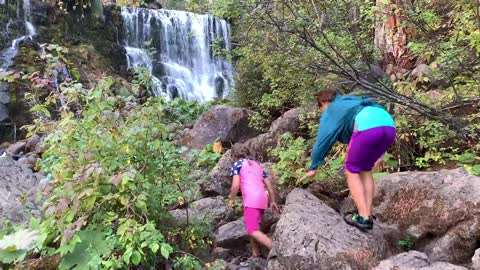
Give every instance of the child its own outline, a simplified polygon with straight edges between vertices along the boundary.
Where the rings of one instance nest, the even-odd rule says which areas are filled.
[[[256,257],[260,256],[258,243],[271,250],[272,243],[271,239],[265,234],[259,230],[260,222],[264,211],[268,206],[268,199],[270,199],[270,206],[274,212],[278,210],[272,186],[270,181],[270,177],[264,172],[262,165],[255,161],[250,159],[246,159],[249,150],[243,145],[237,144],[232,147],[232,156],[234,160],[239,160],[231,167],[231,175],[233,178],[231,189],[229,206],[233,207],[239,189],[241,190],[244,209],[244,221],[247,232],[251,236],[252,248],[252,256]],[[265,185],[268,191],[268,196],[265,190]]]

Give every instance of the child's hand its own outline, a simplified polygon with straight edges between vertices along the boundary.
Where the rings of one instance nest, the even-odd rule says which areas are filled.
[[[235,204],[235,201],[230,199],[228,201],[228,207],[233,208],[234,208]]]
[[[273,212],[277,213],[279,212],[278,209],[278,204],[277,206],[276,202],[271,202],[270,204],[270,208],[271,208]]]

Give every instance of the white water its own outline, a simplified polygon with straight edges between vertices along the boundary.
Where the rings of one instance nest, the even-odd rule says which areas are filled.
[[[230,39],[230,27],[227,22],[209,15],[202,15],[182,11],[164,10],[153,10],[138,8],[122,8],[122,16],[124,24],[125,43],[129,68],[142,66],[147,68],[154,77],[155,86],[154,93],[158,95],[166,95],[171,98],[176,97],[203,102],[219,97],[226,97],[233,82],[233,69],[231,63],[214,54],[212,45],[216,42],[221,41],[223,50],[230,52],[231,48]]]
[[[17,0],[16,5],[16,10],[17,16],[16,20],[23,20],[25,27],[25,33],[21,36],[17,37],[12,41],[11,45],[0,52],[0,72],[4,72],[7,68],[13,64],[13,59],[16,55],[19,47],[23,41],[28,40],[32,40],[37,33],[35,28],[31,22],[31,11],[30,0]],[[7,32],[10,25],[12,21],[10,21],[7,26]],[[4,4],[5,2],[4,0],[0,0],[0,4]],[[22,10],[19,8],[22,7]]]

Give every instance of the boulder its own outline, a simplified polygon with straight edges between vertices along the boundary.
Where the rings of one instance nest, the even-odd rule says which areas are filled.
[[[17,155],[21,152],[23,152],[25,151],[26,143],[25,141],[20,141],[8,147],[6,151],[13,155]]]
[[[216,165],[208,175],[208,176],[204,181],[200,181],[200,186],[202,194],[206,196],[214,196],[219,195],[228,196],[231,185],[232,178],[230,175],[230,171],[231,167],[235,161],[233,159],[231,155],[231,150],[228,150],[221,158]]]
[[[40,142],[41,140],[40,135],[39,137],[36,133],[29,138],[28,139],[25,146],[27,151],[31,152],[34,151],[35,151],[35,149]]]
[[[40,206],[38,206],[35,200],[36,199],[38,180],[30,170],[21,166],[9,156],[2,156],[0,159],[0,194],[3,194],[0,197],[0,229],[4,224],[6,220],[8,220],[15,224],[20,224],[26,222],[31,213],[37,216],[40,214]],[[25,197],[26,201],[22,203]]]
[[[300,128],[300,115],[301,109],[299,108],[294,108],[286,112],[280,117],[275,120],[272,124],[268,132],[269,135],[274,138],[278,138],[281,135],[287,132],[291,132],[293,133],[299,130]]]
[[[477,249],[472,259],[472,266],[473,270],[480,270],[480,248],[478,249]]]
[[[415,251],[409,251],[411,252],[402,253],[387,259],[383,261],[376,267],[372,270],[415,270],[419,269],[424,270],[466,270],[466,268],[448,263],[444,262],[436,262],[432,263],[426,254],[421,252]]]
[[[372,231],[364,232],[345,223],[342,216],[313,195],[302,189],[296,188],[288,195],[283,213],[277,225],[273,238],[273,246],[267,268],[271,270],[316,269],[372,269],[380,260],[384,259],[387,253],[387,244],[378,225]]]
[[[392,269],[401,270],[409,270],[420,269],[426,267],[430,265],[427,255],[423,253],[416,251],[409,251],[411,252],[402,253],[387,259],[381,262],[378,266],[373,269],[376,270],[394,270]]]
[[[215,242],[217,246],[225,248],[234,249],[244,249],[247,244],[248,244],[249,240],[249,236],[246,230],[244,225],[244,221],[243,217],[235,221],[230,222],[220,227],[217,232],[215,238]]]
[[[460,168],[453,170],[445,170],[434,172],[403,172],[384,176],[379,180],[376,195],[374,202],[376,215],[382,222],[398,227],[404,237],[412,238],[416,249],[427,254],[431,262],[444,261],[452,263],[462,263],[470,259],[475,250],[480,239],[480,177],[472,176]]]
[[[19,164],[31,170],[33,170],[35,166],[37,159],[35,157],[31,156],[27,157],[22,157],[18,160],[18,164]]]
[[[295,108],[286,112],[280,117],[273,122],[268,132],[259,135],[246,141],[244,144],[249,150],[249,154],[255,159],[261,162],[267,162],[270,158],[270,150],[276,147],[279,137],[286,132],[297,133],[300,128],[300,121],[299,117],[300,113],[300,108]]]
[[[173,216],[176,223],[179,224],[187,224],[187,212],[188,214],[188,222],[197,221],[201,221],[206,220],[215,227],[219,222],[224,221],[228,222],[234,219],[234,211],[226,205],[224,198],[220,196],[213,198],[204,198],[194,202],[190,204],[188,208],[182,209],[178,209],[170,211]]]
[[[250,138],[254,137],[260,133],[257,130],[249,127],[249,116],[251,112],[243,108],[234,108],[224,105],[218,105],[212,107],[200,116],[199,120],[195,123],[194,127],[186,133],[184,137],[180,139],[180,143],[185,146],[198,149],[202,149],[207,145],[219,140],[224,144],[232,144],[238,142],[243,142]]]

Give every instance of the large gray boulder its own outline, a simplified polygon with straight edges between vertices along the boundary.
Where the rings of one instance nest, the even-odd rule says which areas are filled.
[[[473,270],[480,270],[480,248],[478,249],[477,249],[472,259],[472,266]]]
[[[467,270],[464,267],[458,266],[444,262],[433,262],[429,261],[428,256],[424,253],[416,251],[409,251],[411,252],[402,253],[387,259],[383,261],[376,267],[372,270],[415,270],[419,269],[424,270]]]
[[[274,270],[311,270],[316,269],[320,270],[341,269],[371,269],[387,255],[387,244],[379,227],[375,226],[373,230],[366,232],[362,232],[358,229],[348,225],[344,221],[342,216],[313,195],[302,189],[296,188],[288,195],[283,213],[276,227],[273,239],[273,245],[267,269]]]
[[[244,225],[244,221],[243,217],[235,221],[230,222],[220,227],[217,232],[215,238],[215,242],[217,246],[230,249],[244,249],[249,240],[249,236],[246,230]]]
[[[268,131],[268,132],[259,135],[246,141],[244,144],[249,150],[249,154],[255,159],[261,162],[267,162],[271,158],[269,153],[271,149],[275,148],[278,142],[279,137],[283,134],[288,132],[293,133],[297,133],[300,129],[300,108],[295,108],[286,112],[280,117],[274,121]]]
[[[280,117],[275,120],[270,127],[268,133],[271,137],[276,138],[283,134],[287,132],[296,133],[300,128],[301,123],[300,120],[300,116],[301,108],[295,108],[287,111]]]
[[[234,162],[231,154],[231,150],[228,150],[220,159],[215,167],[211,171],[208,176],[204,181],[200,181],[200,186],[202,194],[206,196],[214,196],[219,195],[228,196],[231,185],[232,178],[230,175],[230,169]]]
[[[382,178],[378,181],[377,193],[374,202],[376,215],[382,222],[398,227],[405,238],[410,236],[415,244],[415,248],[427,254],[430,261],[444,261],[452,263],[462,263],[469,260],[474,252],[480,239],[480,177],[471,176],[462,169],[446,170],[434,172],[403,172],[389,175]]]
[[[31,214],[38,216],[40,213],[40,207],[36,202],[37,187],[39,180],[34,175],[32,171],[19,165],[19,164],[10,157],[6,156],[1,156],[0,161],[0,229],[4,224],[6,220],[10,221],[15,224],[25,223],[29,218]],[[24,198],[27,199],[23,202],[22,202]]]
[[[190,204],[188,208],[182,209],[178,209],[170,211],[173,216],[176,223],[184,225],[188,222],[191,223],[191,222],[206,221],[215,226],[222,221],[226,222],[230,221],[234,219],[234,211],[226,205],[224,198],[220,196],[212,198],[204,198],[194,202]]]
[[[258,130],[249,127],[249,119],[250,111],[243,108],[235,108],[224,105],[217,105],[202,114],[192,129],[187,132],[180,140],[180,144],[198,149],[202,149],[207,145],[217,141],[219,141],[225,144],[232,144],[238,142],[243,142],[250,138],[254,137],[259,134]]]

